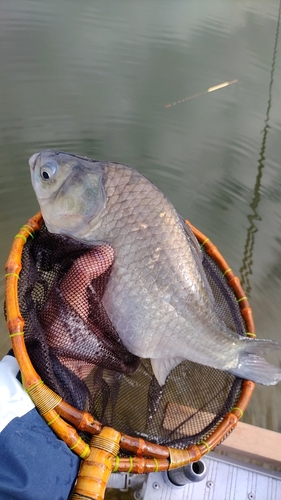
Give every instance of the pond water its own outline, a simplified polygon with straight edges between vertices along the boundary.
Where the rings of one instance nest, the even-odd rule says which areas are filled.
[[[241,278],[253,309],[258,336],[281,341],[281,167],[281,73],[280,6],[278,0],[150,0],[80,1],[2,0],[0,8],[0,85],[0,193],[0,260],[2,267],[0,286],[0,300],[4,297],[4,266],[13,237],[24,222],[39,209],[30,182],[28,159],[33,153],[46,148],[58,149],[91,157],[125,163],[137,168],[167,194],[180,213],[211,238],[234,270]],[[280,408],[281,388],[280,384],[274,387],[257,387],[243,421],[281,432]],[[0,321],[0,356],[5,355],[10,345],[3,315]],[[274,352],[267,358],[271,362],[281,366],[281,352]],[[233,82],[212,92],[207,90],[226,82]]]

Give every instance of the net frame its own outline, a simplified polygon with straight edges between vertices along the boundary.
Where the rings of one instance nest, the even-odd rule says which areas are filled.
[[[252,381],[246,380],[242,382],[240,397],[235,407],[225,415],[222,421],[213,432],[205,441],[182,450],[152,443],[141,438],[128,436],[109,427],[103,426],[89,413],[78,410],[67,403],[57,394],[46,385],[34,368],[30,359],[25,345],[24,334],[24,321],[19,310],[18,295],[18,281],[22,267],[21,260],[23,248],[29,237],[33,237],[34,233],[40,230],[43,222],[42,214],[39,212],[24,224],[14,239],[5,268],[6,274],[6,291],[5,296],[7,323],[14,353],[20,367],[24,387],[30,396],[41,415],[56,434],[83,460],[73,498],[76,500],[85,498],[100,499],[104,498],[106,484],[111,472],[131,472],[137,474],[169,470],[186,465],[199,459],[222,442],[235,427],[245,411],[255,386]],[[233,272],[214,244],[188,221],[187,221],[198,241],[204,248],[207,254],[218,264],[228,283],[233,290],[239,304],[240,310],[245,322],[248,336],[255,337],[255,329],[252,311],[239,279]],[[83,431],[89,433],[92,437],[89,445],[80,437],[77,431]],[[133,455],[128,458],[120,458],[118,455],[120,448]],[[93,460],[97,465],[92,466]]]

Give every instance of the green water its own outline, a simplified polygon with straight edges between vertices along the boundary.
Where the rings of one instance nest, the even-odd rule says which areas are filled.
[[[4,266],[12,239],[22,224],[37,211],[38,207],[30,182],[28,159],[34,152],[47,148],[59,149],[96,158],[123,162],[140,170],[167,194],[180,212],[212,239],[237,274],[241,276],[254,313],[258,336],[281,340],[281,230],[281,50],[279,36],[279,2],[272,0],[249,1],[221,0],[186,1],[182,0],[102,0],[59,0],[2,0],[0,7],[0,226],[1,233],[0,252],[2,271],[0,277],[0,298],[3,303],[4,287]],[[281,387],[257,387],[243,421],[281,432],[280,405]],[[4,356],[10,345],[3,315],[0,321],[0,354]],[[213,92],[206,92],[210,87],[233,80],[237,82]],[[268,359],[275,364],[281,364],[281,353],[274,352]],[[166,109],[165,105],[185,100]]]

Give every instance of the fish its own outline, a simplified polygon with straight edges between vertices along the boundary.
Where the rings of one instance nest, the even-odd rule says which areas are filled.
[[[164,193],[138,171],[126,165],[108,161],[101,161],[59,151],[47,150],[33,154],[29,161],[32,183],[48,232],[64,235],[92,245],[110,245],[114,252],[114,262],[102,302],[108,316],[126,349],[131,353],[141,358],[150,359],[153,372],[160,386],[164,385],[171,371],[185,359],[215,368],[264,385],[275,385],[281,380],[281,369],[266,362],[263,356],[267,351],[281,349],[280,342],[267,339],[255,339],[239,335],[228,327],[216,312],[215,301],[202,264],[203,254],[195,237]]]

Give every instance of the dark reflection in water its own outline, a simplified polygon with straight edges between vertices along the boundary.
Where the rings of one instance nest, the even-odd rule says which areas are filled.
[[[271,105],[272,105],[272,90],[274,73],[277,53],[278,41],[280,25],[281,3],[280,1],[278,16],[275,40],[273,54],[271,74],[269,89],[269,94],[268,105],[266,113],[265,125],[262,131],[262,142],[258,164],[256,180],[254,190],[253,198],[250,204],[251,212],[247,217],[249,222],[249,226],[247,230],[247,235],[243,257],[243,264],[240,270],[241,283],[247,296],[250,297],[251,288],[250,283],[250,275],[252,274],[253,254],[255,239],[255,233],[259,230],[255,224],[255,221],[262,221],[257,211],[261,196],[260,191],[263,170],[265,163],[265,155],[267,134],[270,128],[269,122]]]
[[[279,0],[201,0],[162,0],[139,1],[123,0],[96,2],[89,0],[49,0],[1,0],[0,7],[0,232],[0,257],[3,269],[11,242],[18,229],[38,208],[29,178],[28,159],[33,153],[45,148],[54,148],[92,157],[123,162],[140,170],[167,194],[179,212],[211,238],[237,274],[239,270],[253,309],[258,336],[281,340],[281,252],[280,247],[281,209],[281,66],[279,36],[280,10]],[[280,385],[272,388],[257,387],[244,419],[250,423],[281,431],[279,405],[281,389]],[[0,320],[0,354],[4,355],[10,344],[3,315]],[[232,79],[238,82],[211,93],[204,93],[209,88]],[[194,94],[198,97],[167,109],[165,104]],[[270,355],[270,362],[281,365],[281,352]],[[0,276],[0,300],[4,298],[4,270]]]

